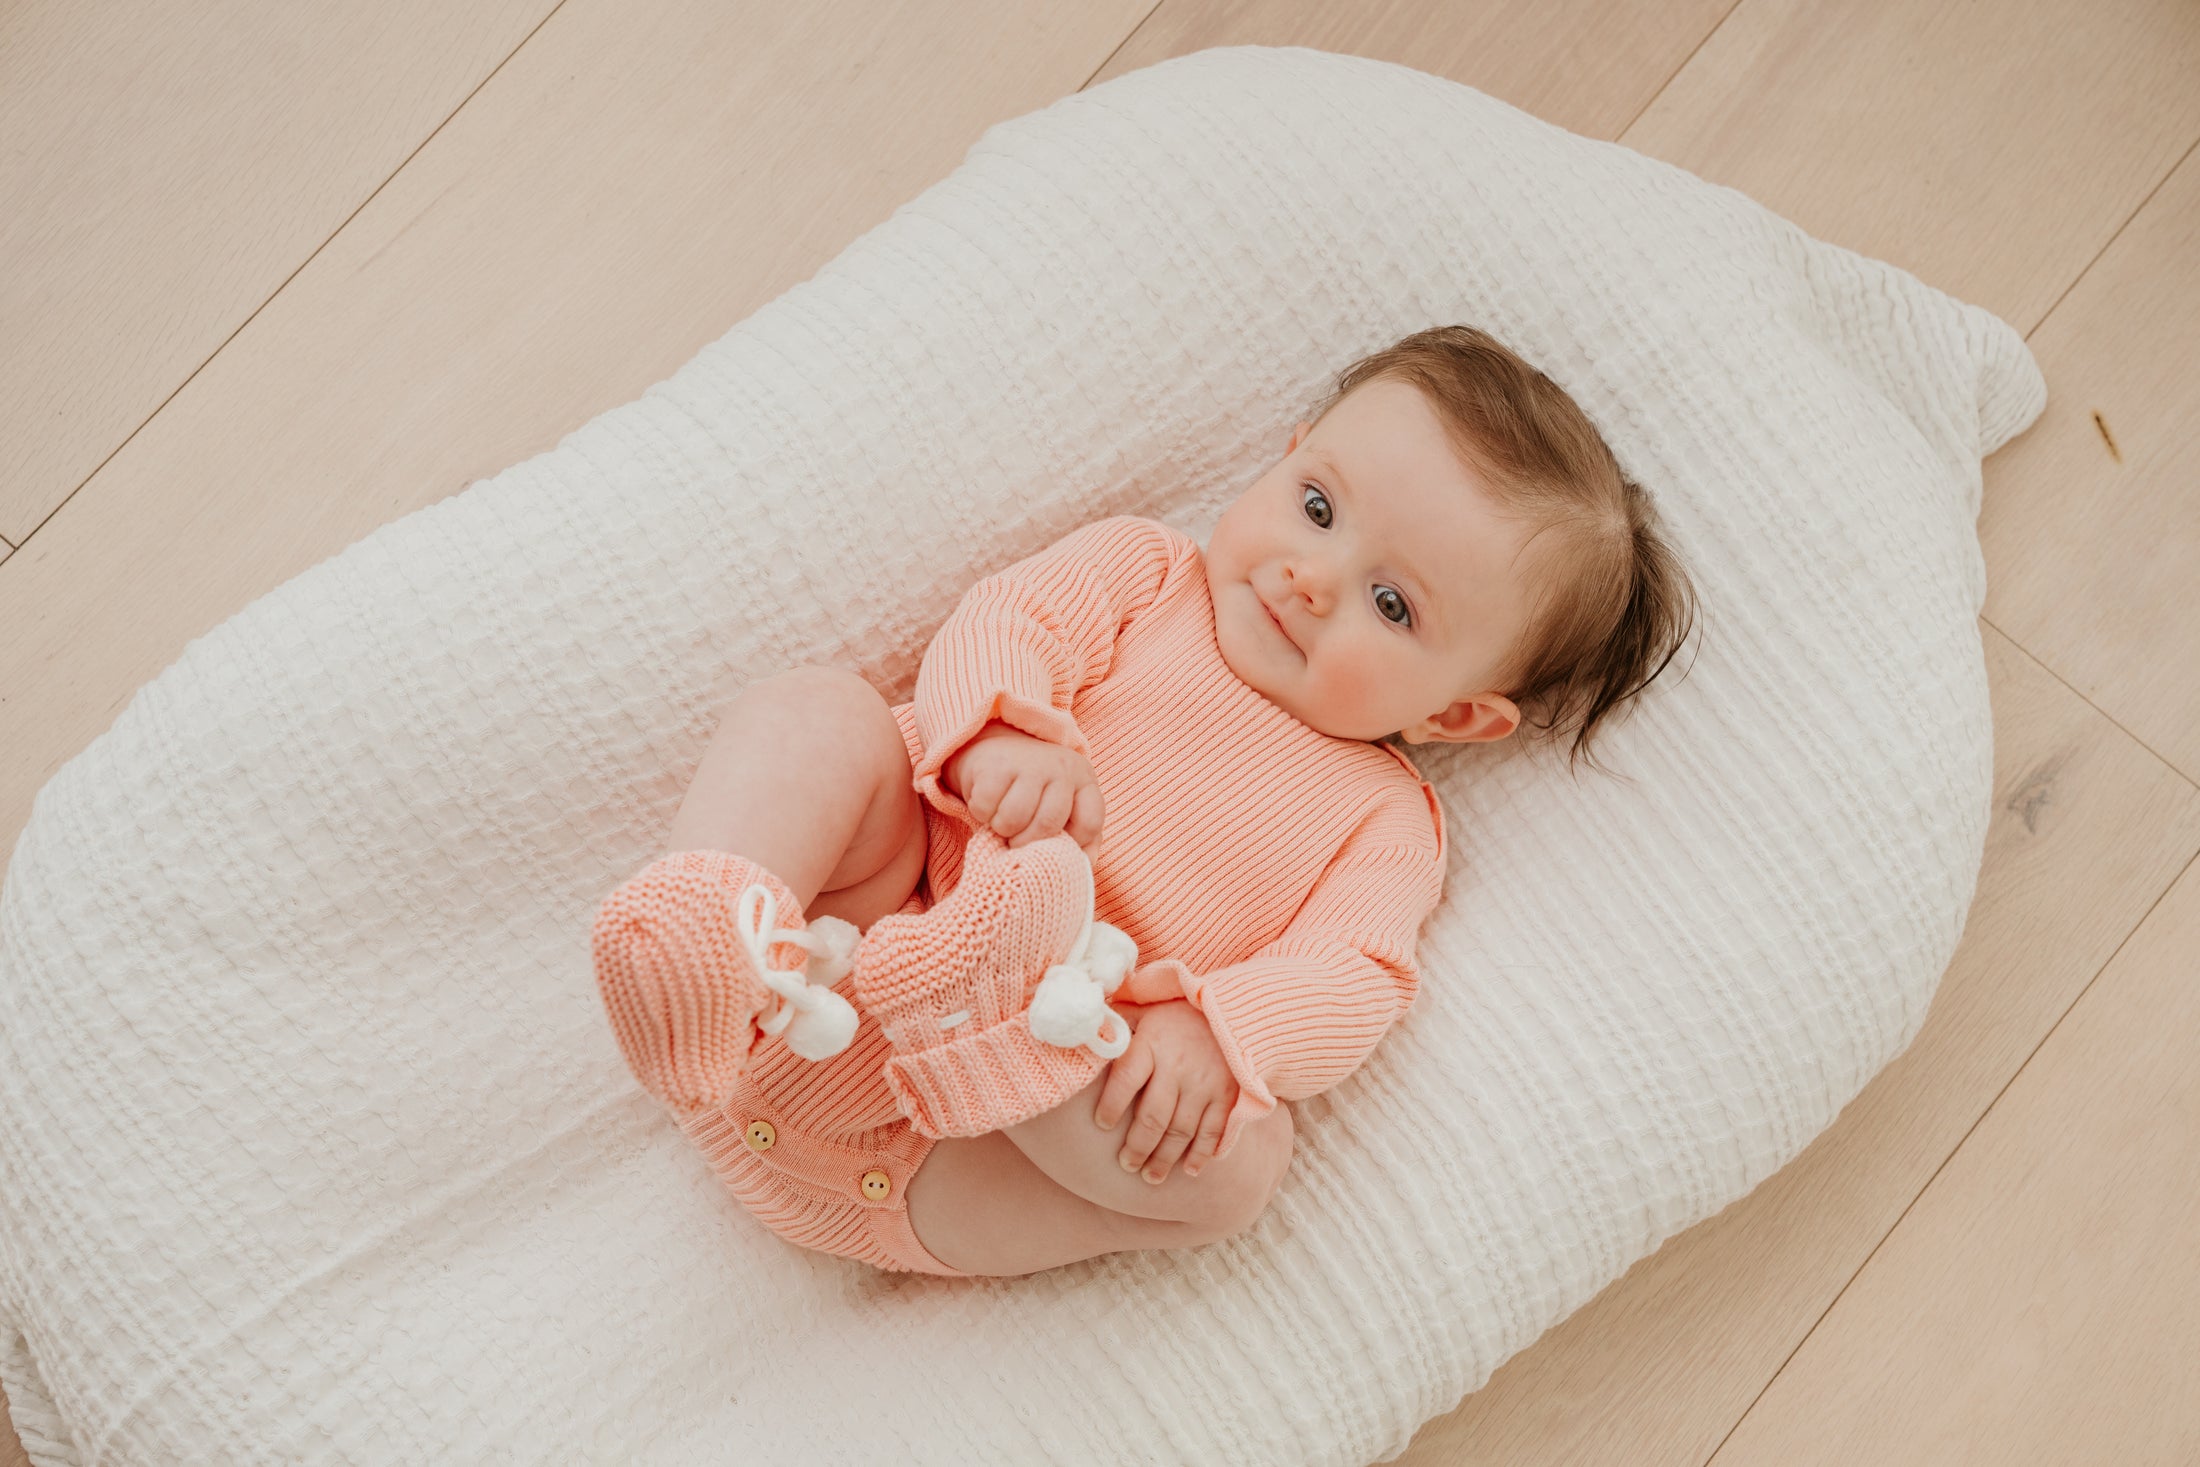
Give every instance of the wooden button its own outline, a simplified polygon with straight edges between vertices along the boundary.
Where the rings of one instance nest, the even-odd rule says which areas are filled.
[[[746,1129],[745,1138],[751,1149],[759,1153],[769,1150],[776,1140],[776,1129],[767,1121],[759,1119],[751,1122]]]
[[[868,1200],[883,1201],[891,1194],[891,1180],[886,1171],[875,1169],[864,1174],[861,1184],[863,1193]]]

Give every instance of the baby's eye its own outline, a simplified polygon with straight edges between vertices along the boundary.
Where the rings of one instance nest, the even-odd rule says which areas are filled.
[[[1410,610],[1401,594],[1393,588],[1383,586],[1376,589],[1376,601],[1380,614],[1398,624],[1411,626]],[[1390,603],[1395,603],[1397,610],[1395,616],[1390,609]]]
[[[1313,484],[1305,482],[1302,486],[1301,509],[1306,511],[1309,518],[1321,528],[1329,528],[1333,518],[1333,512],[1325,495]],[[1308,496],[1319,503],[1319,510],[1314,510],[1308,508]]]

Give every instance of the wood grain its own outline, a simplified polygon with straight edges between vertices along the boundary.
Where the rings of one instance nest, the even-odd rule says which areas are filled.
[[[972,55],[959,28],[909,5],[883,12],[842,4],[777,33],[752,11],[710,31],[696,6],[652,29],[657,49],[620,35],[620,8],[574,3],[453,121],[203,374],[33,539],[36,557],[0,572],[0,740],[25,756],[0,769],[0,851],[11,851],[36,790],[196,634],[370,530],[550,443],[597,411],[630,398],[946,171],[982,127],[1075,90],[1114,52],[1102,77],[1229,39],[1361,50],[1469,81],[1575,129],[1608,137],[1636,113],[1724,12],[1727,0],[1635,4],[1586,27],[1588,0],[1542,10],[1521,0],[1460,14],[1431,1],[1373,11],[1318,5],[1237,8],[1248,31],[1230,39],[1175,20],[1117,48],[1148,8],[1134,1],[1087,11],[1055,32],[1009,4],[967,21],[991,38]],[[139,139],[107,133],[95,140],[115,166],[131,165]],[[46,59],[58,86],[71,86],[87,63],[61,49]],[[598,69],[646,67],[661,63],[644,88]],[[569,303],[562,320],[534,322],[541,300]],[[180,311],[172,284],[149,297],[161,310]],[[563,75],[585,79],[578,98],[561,96]],[[69,461],[59,439],[40,451]]]
[[[2200,1392],[2193,1389],[2200,1346],[2200,1271],[2193,1267],[2200,1215],[2200,1067],[2193,1064],[2200,1009],[2194,954],[2200,953],[2200,865],[2191,866],[2019,1074],[1714,1458],[1712,1467],[1957,1467],[2058,1467],[2068,1463],[2189,1464],[2200,1460]]]
[[[1721,1213],[1674,1238],[1492,1375],[1487,1385],[1417,1433],[1402,1466],[1696,1467],[1706,1461],[2004,1086],[2200,846],[2200,794],[1997,632],[1985,631],[1996,734],[1995,803],[1978,890],[1959,948],[1919,1035],[1796,1160]]]
[[[2051,632],[2079,599],[2189,566],[2192,312],[2189,163],[2162,184],[2200,132],[2200,11],[2183,0],[2020,0],[1940,6],[1795,0],[1725,0],[1344,6],[1332,0],[1151,0],[1044,11],[1003,0],[942,15],[921,2],[784,7],[569,1],[96,475],[0,567],[0,853],[11,851],[36,789],[196,634],[376,527],[520,459],[650,384],[952,167],[984,126],[1111,75],[1210,44],[1295,44],[1383,57],[1462,80],[1582,133],[1612,137],[1746,191],[1825,238],[1882,256],[2029,328],[2159,184],[2161,192],[2034,338],[2052,389],[2048,419],[1987,466],[1988,615],[2191,774],[2185,748],[2153,724],[2145,659],[2192,667],[2191,622],[2122,610],[2059,642]],[[2193,1266],[2187,1246],[2154,1313],[2137,1291],[2175,1223],[2191,1194],[2083,1170],[2050,1121],[2088,1087],[2110,1093],[2086,1145],[2118,1147],[2134,1133],[2117,1041],[2077,1044],[2052,1073],[2062,1103],[2004,1122],[1986,1108],[2200,845],[2200,794],[2008,640],[1987,630],[1997,729],[1996,807],[1977,904],[1923,1034],[1799,1159],[1729,1209],[1670,1241],[1416,1438],[1406,1463],[1703,1463],[1744,1415],[1728,1454],[1863,1427],[1837,1413],[1871,1354],[1902,1351],[1906,1297],[1937,1299],[1936,1329],[2026,1331],[2035,1351],[1941,1383],[1998,1411],[2081,1414],[2106,1386],[2079,1353],[2110,1349],[2088,1309],[2122,1309],[2134,1351],[2190,1362]],[[2005,1191],[2025,1181],[2002,1152],[1961,1159],[1998,1125],[2050,1151],[2050,1173],[2133,1201],[2095,1216],[2045,1201],[1996,1237],[2008,1268],[2033,1268],[2046,1304],[2012,1314],[1991,1266],[1949,1267],[1982,1224],[1951,1180],[1978,1166]],[[214,137],[173,87],[131,129],[105,124],[81,143],[83,169],[158,170],[163,126]],[[218,243],[271,205],[204,169],[167,206]],[[2109,976],[2193,945],[2189,870],[2181,886],[2088,997],[2153,991]],[[153,290],[109,355],[157,357],[163,316],[202,309],[206,288]],[[2076,409],[2095,393],[2126,457],[2120,477],[2082,463]],[[420,107],[417,76],[380,67],[356,85],[356,117]],[[1914,1250],[1941,1261],[1949,1287],[1878,1295],[1873,1270]],[[68,130],[54,100],[102,64],[61,47],[39,53],[50,131]],[[11,28],[61,9],[0,8],[0,134],[11,141]],[[1974,1420],[1915,1408],[1907,1418],[1950,1460]],[[216,55],[252,50],[198,7],[196,41]],[[66,34],[103,35],[90,16],[130,13],[71,6]],[[2177,1117],[2189,1144],[2190,1090],[2158,1089]],[[2127,1154],[2190,1171],[2191,1147]],[[2079,1461],[2094,1438],[2037,1434]],[[2193,1057],[2189,1016],[2158,1036]],[[9,530],[6,459],[0,455],[0,534]]]
[[[11,852],[36,790],[193,639],[263,593],[384,524],[548,447],[599,412],[635,397],[954,167],[986,127],[1075,91],[1150,9],[1150,0],[1039,9],[1008,0],[945,8],[917,0],[730,7],[715,0],[569,0],[396,177],[0,570],[0,805],[0,850]]]
[[[557,0],[498,0],[460,5],[414,0],[359,6],[306,6],[287,0],[196,0],[189,6],[33,0],[0,11],[0,292],[0,486],[0,536],[20,544],[270,296],[553,9]]]
[[[1613,139],[1644,107],[1733,6],[1734,0],[1561,0],[1460,5],[1428,0],[1380,5],[1348,5],[1329,0],[1217,0],[1216,4],[1164,0],[1095,78],[1097,82],[1197,49],[1230,45],[1301,46],[1395,62],[1470,85],[1562,127],[1601,139]]]
[[[2031,344],[2051,384],[2050,404],[2040,423],[2006,452],[2010,470],[1986,501],[1980,525],[1989,574],[1986,616],[2184,774],[2200,781],[2200,534],[2200,318],[2200,151],[2194,151],[2034,333]]]
[[[2194,788],[1997,633],[1987,633],[1996,697],[1998,807],[1977,905],[1925,1032],[1798,1161],[1727,1211],[1669,1243],[1417,1437],[1406,1462],[1703,1463],[2016,1069],[2195,848]],[[2199,135],[2200,11],[2148,2],[2084,8],[2057,0],[2016,0],[1990,8],[1745,0],[1620,140],[1754,196],[1824,238],[1889,259],[2026,327],[2038,322]],[[2061,489],[2052,469],[2006,452],[1987,465],[1989,503],[2014,476],[2045,473],[2026,493],[2051,498]],[[2138,344],[2134,372],[2187,376],[2173,330]],[[2144,861],[2121,863],[2129,823],[2164,813]],[[2033,705],[2059,709],[2060,734],[2024,733]],[[2138,431],[2178,433],[2178,418],[2135,417]],[[2064,846],[2041,840],[2059,827],[2077,837]],[[2091,77],[2116,76],[2115,97]]]
[[[1742,191],[1821,238],[1892,262],[2030,332],[2200,134],[2200,8],[2186,0],[1994,0],[1919,5],[1902,0],[1744,0],[1620,141]]]

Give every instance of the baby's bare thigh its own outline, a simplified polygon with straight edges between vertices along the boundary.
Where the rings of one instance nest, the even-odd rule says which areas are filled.
[[[1095,1111],[1110,1072],[1105,1066],[1098,1077],[1060,1105],[1003,1132],[1031,1163],[1066,1189],[1105,1208],[1144,1217],[1187,1222],[1217,1230],[1220,1237],[1250,1225],[1265,1208],[1287,1171],[1295,1141],[1294,1117],[1284,1104],[1245,1128],[1228,1155],[1210,1161],[1195,1178],[1176,1165],[1161,1184],[1146,1183],[1141,1174],[1122,1170],[1118,1159],[1137,1111],[1134,1105],[1107,1131],[1095,1125]]]
[[[920,1241],[950,1267],[986,1275],[1015,1276],[1118,1251],[1198,1246],[1233,1236],[1251,1226],[1263,1212],[1288,1164],[1295,1128],[1287,1105],[1249,1126],[1230,1156],[1193,1179],[1174,1170],[1166,1183],[1152,1186],[1114,1165],[1122,1131],[1102,1132],[1090,1119],[1100,1080],[1057,1109],[1005,1132],[937,1141],[908,1187],[909,1219]],[[1087,1194],[1101,1195],[1130,1210],[1117,1210]]]
[[[946,1138],[935,1143],[907,1190],[910,1223],[920,1242],[947,1266],[972,1274],[1014,1277],[1119,1251],[1190,1246],[1215,1240],[1221,1233],[1192,1223],[1136,1217],[1107,1210],[1060,1186],[1034,1165],[1004,1134],[996,1132],[970,1138]]]
[[[923,872],[929,844],[925,812],[913,780],[913,767],[898,723],[887,700],[856,674],[841,672],[842,686],[820,688],[824,708],[838,709],[844,762],[860,773],[867,800],[841,856],[806,910],[812,917],[833,914],[865,930],[879,917],[899,911],[914,891]],[[818,672],[839,670],[806,669],[816,685]]]
[[[668,834],[667,850],[722,849],[750,857],[773,871],[793,889],[807,917],[837,914],[861,927],[903,905],[921,873],[925,854],[925,823],[900,727],[885,699],[861,677],[845,669],[811,666],[761,678],[742,689],[727,705]]]

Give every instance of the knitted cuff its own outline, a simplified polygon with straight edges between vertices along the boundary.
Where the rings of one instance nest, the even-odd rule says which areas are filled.
[[[1095,1080],[1107,1062],[1087,1047],[1066,1048],[1038,1040],[1031,1034],[1027,1015],[1021,1014],[975,1033],[917,1051],[897,1053],[886,1062],[885,1078],[915,1130],[931,1137],[968,1137],[1003,1129],[1055,1108]]]

